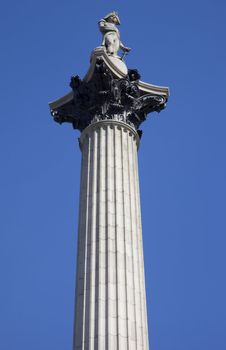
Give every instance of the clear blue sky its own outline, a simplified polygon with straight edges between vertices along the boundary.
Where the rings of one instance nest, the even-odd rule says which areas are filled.
[[[152,115],[143,125],[144,132],[139,153],[140,179],[150,341],[152,350],[226,350],[226,342],[226,122],[225,104],[226,96],[226,4],[225,0],[156,1],[50,0],[42,1],[21,0],[2,3],[0,16],[1,44],[0,66],[1,108],[0,150],[1,154],[0,243],[0,350],[71,350],[73,321],[76,245],[80,164],[80,152],[77,140],[80,134],[69,125],[58,125],[52,121],[47,103],[68,92],[70,76],[74,74],[84,75],[88,69],[90,51],[101,43],[101,37],[96,22],[111,9],[118,11],[122,21],[121,30],[123,42],[133,48],[126,62],[130,68],[139,68],[143,80],[153,84],[170,86],[171,96],[166,110]]]

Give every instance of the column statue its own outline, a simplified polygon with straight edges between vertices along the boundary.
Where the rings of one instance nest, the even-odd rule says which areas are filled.
[[[120,39],[120,33],[116,25],[120,25],[120,21],[119,17],[117,13],[113,11],[105,16],[105,17],[98,22],[100,31],[103,35],[103,39],[102,44],[106,49],[107,54],[113,56],[118,57],[118,52],[120,48],[125,54],[129,52],[131,49],[127,47],[124,46]]]

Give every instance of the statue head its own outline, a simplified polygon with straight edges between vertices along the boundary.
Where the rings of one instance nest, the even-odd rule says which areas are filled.
[[[105,20],[108,22],[113,23],[117,25],[120,25],[120,20],[117,12],[114,11],[110,13],[105,16],[104,19]]]

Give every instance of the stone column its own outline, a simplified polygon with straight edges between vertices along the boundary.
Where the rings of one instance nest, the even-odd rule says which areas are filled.
[[[83,79],[78,76],[72,76],[70,84],[72,91],[49,104],[54,121],[60,124],[65,123],[71,123],[74,129],[81,131],[80,144],[82,157],[80,204],[77,269],[75,318],[73,350],[148,350],[148,338],[142,239],[138,172],[137,155],[137,150],[142,133],[141,125],[147,118],[149,113],[159,112],[165,108],[169,93],[169,88],[154,85],[141,81],[139,72],[135,69],[128,69],[124,61],[118,57],[109,55],[105,45],[94,49],[91,58],[89,70]]]
[[[139,137],[136,130],[126,122],[114,120],[102,120],[91,124],[83,130],[80,139],[80,144],[82,155],[80,204],[78,239],[77,274],[76,291],[75,322],[73,350],[127,350],[145,350],[149,349],[148,340],[147,317],[146,305],[141,220],[138,172],[137,151],[139,144]]]

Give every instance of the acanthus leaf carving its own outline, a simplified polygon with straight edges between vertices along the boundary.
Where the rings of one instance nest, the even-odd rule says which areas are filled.
[[[100,56],[96,62],[94,72],[91,79],[87,82],[80,79],[79,76],[72,76],[70,83],[73,93],[73,100],[63,105],[52,111],[53,116],[55,121],[59,123],[67,122],[72,123],[75,128],[81,131],[91,123],[98,120],[109,119],[113,119],[121,120],[131,125],[138,131],[140,125],[146,118],[148,113],[155,111],[159,112],[165,107],[166,99],[164,96],[145,93],[139,89],[139,84],[140,74],[136,69],[128,70],[128,75],[123,78],[115,78],[112,73]]]

